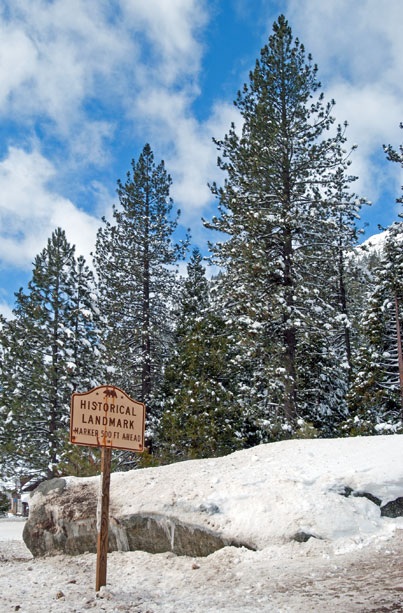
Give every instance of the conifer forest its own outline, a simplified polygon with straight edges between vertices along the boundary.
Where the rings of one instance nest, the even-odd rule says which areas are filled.
[[[177,229],[180,214],[170,196],[171,178],[164,162],[156,159],[149,143],[132,162],[126,177],[118,181],[112,221],[101,220],[91,264],[78,255],[62,229],[56,227],[45,248],[36,256],[28,285],[16,293],[13,317],[0,319],[0,464],[5,475],[31,474],[49,478],[69,474],[84,476],[99,473],[99,451],[69,444],[70,395],[104,384],[117,386],[147,406],[146,449],[141,455],[114,451],[114,470],[222,455],[262,443],[290,438],[342,437],[403,432],[403,372],[401,350],[403,315],[403,221],[388,227],[381,249],[361,247],[360,209],[369,203],[353,190],[355,178],[348,172],[355,146],[347,146],[348,124],[337,125],[332,115],[334,100],[325,100],[318,78],[318,68],[281,15],[246,82],[233,101],[243,120],[242,125],[229,125],[226,134],[215,139],[222,180],[209,185],[216,200],[216,215],[199,222],[212,231],[209,253],[202,253]],[[403,166],[403,146],[383,145],[389,163]],[[179,276],[178,263],[186,262],[187,275]],[[396,193],[396,202],[403,202],[402,193]]]

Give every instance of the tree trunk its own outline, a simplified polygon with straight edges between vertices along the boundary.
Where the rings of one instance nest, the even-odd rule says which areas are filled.
[[[348,317],[346,294],[345,286],[344,281],[344,266],[342,249],[339,243],[339,283],[340,301],[341,313],[347,317]],[[352,371],[352,356],[351,347],[350,330],[344,321],[344,334],[346,354],[348,366],[348,379],[350,383]]]
[[[286,311],[283,316],[283,327],[284,325],[283,339],[285,351],[285,361],[284,366],[286,371],[284,401],[284,416],[290,424],[294,423],[296,416],[296,401],[297,397],[296,386],[296,334],[295,327],[291,325],[289,312],[293,306],[293,294],[292,271],[291,263],[292,249],[291,233],[288,231],[285,238],[284,249],[284,277],[285,293]]]
[[[53,309],[54,311],[53,334],[52,351],[52,367],[50,401],[49,432],[49,462],[47,474],[48,478],[54,477],[54,469],[49,467],[56,464],[57,456],[55,433],[57,429],[58,400],[59,374],[59,351],[58,338],[59,316],[59,278],[57,274],[55,285]]]
[[[290,315],[294,306],[293,252],[292,237],[292,232],[287,222],[284,230],[283,239],[284,284],[286,308],[283,315],[283,338],[285,358],[285,372],[286,370],[284,397],[284,415],[288,422],[294,424],[296,416],[296,399],[297,395],[296,382],[296,330],[292,323]],[[290,165],[291,153],[289,147],[289,140],[288,130],[289,122],[287,116],[286,81],[284,62],[282,60],[281,75],[281,127],[284,145],[282,165],[282,179],[284,199],[283,203],[285,219],[289,216],[291,211],[291,188]]]

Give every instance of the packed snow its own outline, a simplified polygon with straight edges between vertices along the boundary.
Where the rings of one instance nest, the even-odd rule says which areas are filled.
[[[22,534],[25,522],[23,518],[15,517],[10,514],[8,517],[0,518],[0,541],[22,540]]]
[[[63,555],[33,559],[23,543],[10,532],[10,541],[0,540],[0,611],[41,611],[79,612],[87,609],[143,613],[270,612],[403,611],[403,518],[381,517],[380,506],[362,495],[366,493],[379,499],[381,506],[403,496],[403,435],[324,440],[294,440],[260,446],[217,459],[200,460],[112,475],[111,490],[111,514],[161,512],[187,523],[204,522],[207,528],[256,546],[256,551],[240,547],[225,547],[205,558],[179,557],[170,552],[162,554],[118,551],[108,554],[108,585],[97,594],[94,589],[96,554],[88,554],[72,557]],[[313,535],[307,542],[297,542],[292,538],[298,531]],[[10,521],[6,520],[0,523],[0,534]]]

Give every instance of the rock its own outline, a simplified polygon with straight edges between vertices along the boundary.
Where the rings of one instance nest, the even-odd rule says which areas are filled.
[[[381,506],[381,501],[379,498],[372,494],[368,492],[360,491],[354,491],[351,487],[347,486],[343,486],[345,487],[338,493],[341,495],[348,498],[352,495],[354,497],[364,497],[366,498],[378,506]]]
[[[399,497],[396,499],[382,506],[382,500],[376,496],[368,492],[354,491],[350,486],[344,486],[342,491],[338,491],[340,495],[347,497],[353,496],[354,497],[364,497],[380,507],[381,516],[386,517],[392,518],[403,517],[403,497]]]
[[[65,479],[53,479],[48,482],[43,482],[31,495],[34,499],[30,505],[30,514],[23,531],[23,539],[27,547],[35,557],[51,553],[63,552],[68,554],[75,555],[88,551],[96,552],[96,521],[97,491],[94,483],[84,483],[77,487],[67,488]]]
[[[109,550],[127,551],[136,550],[173,555],[204,556],[228,545],[260,549],[288,543],[293,538],[300,542],[315,537],[329,542],[353,538],[361,541],[384,531],[384,525],[393,521],[386,516],[393,514],[397,525],[403,506],[397,496],[403,497],[401,473],[403,454],[403,434],[349,439],[288,440],[239,451],[224,457],[180,462],[170,465],[112,474],[110,486],[110,517]],[[60,552],[74,554],[96,551],[96,517],[99,477],[80,478],[68,477],[42,484],[34,491],[30,501],[30,516],[24,528],[24,539],[34,556]]]
[[[394,518],[403,516],[403,497],[398,497],[396,500],[392,501],[381,507],[381,515],[385,517]]]
[[[349,497],[353,492],[353,490],[352,488],[348,486],[344,486],[344,488],[340,491],[338,493],[343,496],[345,497]]]
[[[51,492],[52,490],[56,490],[59,495],[65,490],[66,486],[66,480],[62,478],[54,478],[43,482],[36,488],[35,492],[40,493],[45,496]]]
[[[220,513],[220,511],[219,507],[215,504],[202,504],[199,506],[199,510],[206,513],[210,515],[213,515],[217,513]]]
[[[311,538],[320,538],[312,534],[304,532],[305,531],[299,531],[293,535],[290,540],[292,540],[301,543],[306,542]]]
[[[24,527],[23,538],[25,543],[35,557],[62,552],[71,555],[96,552],[97,542],[96,512],[97,508],[97,489],[94,481],[76,479],[67,485],[55,482],[65,480],[54,480],[42,483],[33,493],[34,500],[30,507],[30,515]],[[210,528],[186,523],[172,516],[154,513],[136,513],[117,517],[110,514],[108,551],[130,551],[141,550],[153,553],[173,552],[178,555],[186,555],[194,557],[206,556],[226,546],[243,546],[254,550],[252,545],[229,538],[225,538]],[[212,504],[205,512],[209,514],[219,512]]]
[[[117,543],[121,545],[120,549],[129,551],[140,550],[147,551],[151,553],[160,553],[171,551],[177,555],[185,555],[195,557],[201,557],[206,556],[226,546],[243,546],[254,550],[252,546],[232,539],[224,538],[218,533],[200,526],[187,524],[175,518],[154,514],[135,514],[123,517],[118,521],[111,521],[110,525]]]
[[[381,500],[376,496],[368,492],[361,492],[359,491],[352,494],[356,497],[362,497],[366,498],[378,506],[381,506]]]

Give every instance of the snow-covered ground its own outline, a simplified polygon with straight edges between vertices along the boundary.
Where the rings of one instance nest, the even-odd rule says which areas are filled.
[[[22,540],[22,534],[25,522],[24,519],[18,517],[14,518],[10,516],[8,517],[0,518],[0,541]]]
[[[111,493],[115,501],[112,512],[122,509],[132,512],[152,510],[152,503],[184,521],[194,516],[202,503],[211,505],[205,519],[219,532],[238,536],[240,540],[253,539],[258,551],[235,547],[226,547],[204,558],[177,557],[173,553],[115,552],[108,555],[107,587],[95,595],[95,553],[71,557],[63,555],[33,559],[21,540],[0,540],[0,611],[33,612],[128,611],[135,613],[186,613],[319,612],[403,612],[403,519],[381,517],[380,507],[366,498],[341,495],[345,486],[357,493],[369,492],[380,499],[382,505],[403,495],[403,435],[338,440],[292,441],[262,446],[219,459],[198,461],[138,472],[123,491],[124,475],[113,475]],[[316,535],[305,542],[290,541],[291,534],[302,530]]]

